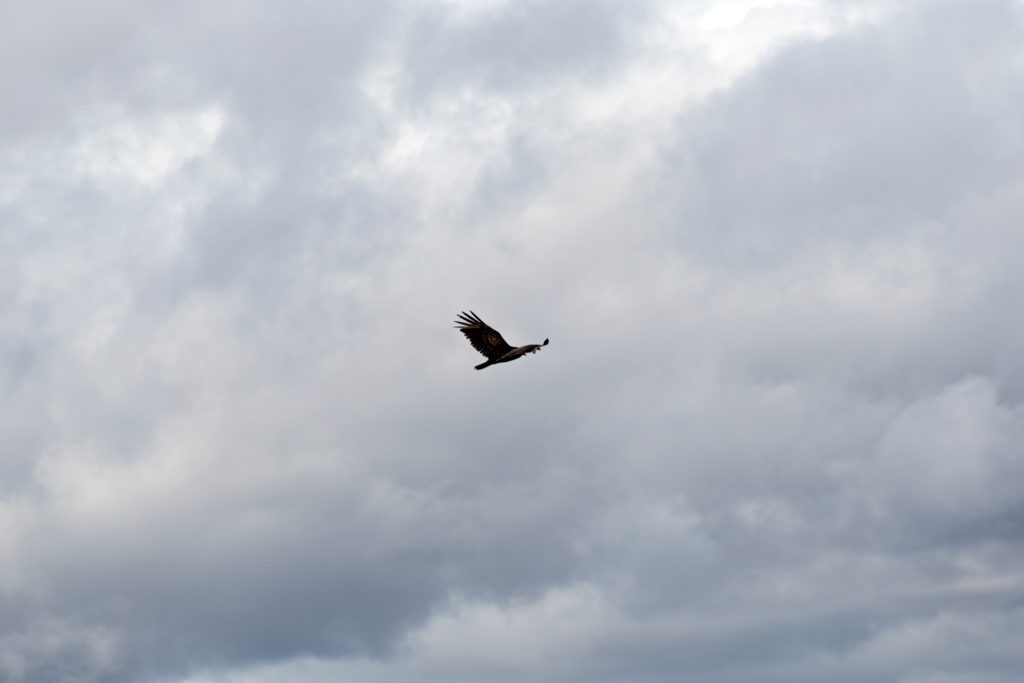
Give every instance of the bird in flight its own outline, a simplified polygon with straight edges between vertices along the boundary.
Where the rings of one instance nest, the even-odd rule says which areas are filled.
[[[499,333],[481,320],[476,314],[471,311],[467,314],[461,311],[455,325],[466,337],[475,349],[487,358],[487,362],[474,366],[477,371],[494,364],[512,361],[528,353],[535,353],[550,342],[547,338],[540,344],[533,344],[517,347],[513,347],[507,343]]]

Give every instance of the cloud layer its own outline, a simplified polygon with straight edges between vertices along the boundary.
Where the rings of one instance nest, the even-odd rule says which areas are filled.
[[[268,683],[282,681],[795,681],[1008,682],[1020,676],[1023,627],[1024,340],[1021,212],[1024,199],[1024,8],[1015,1],[874,3],[812,2],[318,2],[104,3],[103,11],[25,4],[1,29],[0,314],[0,680]],[[553,340],[538,355],[475,373],[479,358],[449,322],[470,307],[517,344]]]

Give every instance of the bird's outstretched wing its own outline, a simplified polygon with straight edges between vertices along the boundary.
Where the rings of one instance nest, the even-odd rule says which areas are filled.
[[[486,324],[471,310],[468,314],[461,312],[455,326],[466,336],[474,348],[490,360],[498,359],[514,349],[508,344],[498,332]]]

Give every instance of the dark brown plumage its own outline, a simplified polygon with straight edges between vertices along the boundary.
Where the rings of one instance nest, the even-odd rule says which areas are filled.
[[[456,322],[456,326],[466,337],[475,349],[489,359],[484,363],[474,367],[479,370],[494,364],[507,362],[518,358],[528,353],[535,353],[543,346],[548,344],[550,340],[546,339],[542,344],[534,344],[518,347],[513,347],[507,343],[499,333],[485,323],[474,313],[470,310],[469,314],[461,311]]]

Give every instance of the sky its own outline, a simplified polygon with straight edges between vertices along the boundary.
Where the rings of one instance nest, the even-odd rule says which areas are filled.
[[[562,683],[757,682],[1011,683],[1024,669],[1024,233],[1024,4],[1016,0],[452,0],[40,2],[5,3],[0,53],[0,682],[195,683]],[[538,354],[476,372],[482,359],[453,327],[456,314],[472,309],[515,345],[551,340]]]

